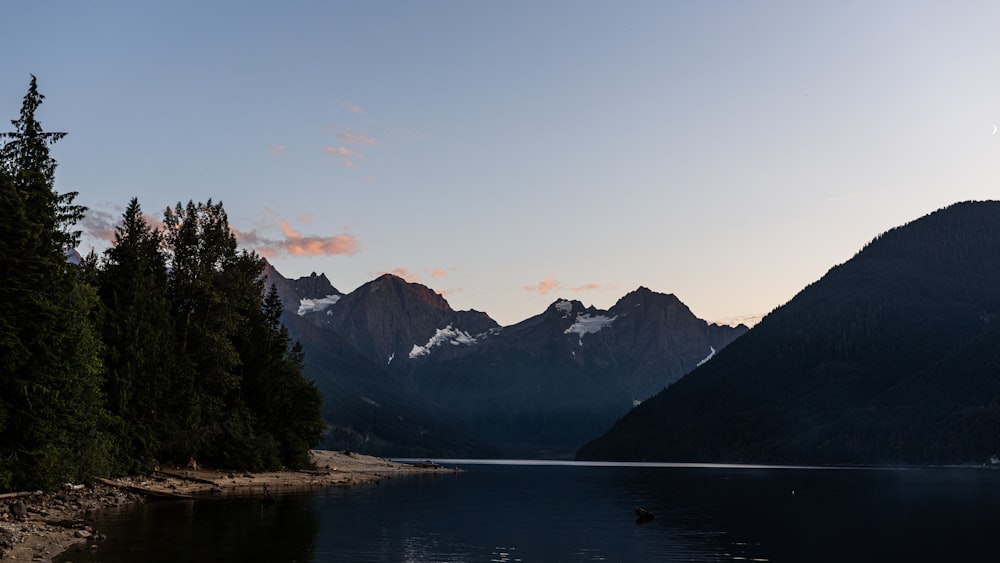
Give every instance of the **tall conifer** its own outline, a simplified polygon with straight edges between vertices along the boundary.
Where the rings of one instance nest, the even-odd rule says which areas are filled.
[[[104,305],[101,332],[105,348],[104,361],[106,373],[105,389],[108,411],[120,419],[119,433],[128,465],[135,469],[147,468],[160,454],[160,440],[167,440],[178,424],[173,418],[177,394],[173,388],[174,331],[167,292],[167,274],[166,259],[162,250],[162,234],[146,222],[137,199],[133,198],[124,212],[121,225],[116,227],[114,244],[104,252],[105,260],[97,275],[98,292]]]
[[[49,153],[49,146],[66,134],[44,131],[35,114],[43,99],[33,76],[18,119],[12,121],[15,130],[1,135],[6,141],[0,152],[3,179],[0,183],[0,213],[3,217],[3,242],[0,246],[0,295],[5,308],[0,330],[0,365],[3,369],[0,390],[0,487],[46,486],[60,481],[81,480],[105,472],[109,443],[102,429],[105,419],[100,392],[101,375],[100,346],[90,314],[97,301],[93,289],[83,284],[75,267],[67,263],[65,252],[78,242],[79,232],[70,230],[85,209],[72,203],[77,193],[58,194],[54,188],[55,161]]]

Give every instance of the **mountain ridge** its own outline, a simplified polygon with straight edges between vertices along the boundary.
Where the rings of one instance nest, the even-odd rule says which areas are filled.
[[[607,312],[577,301],[555,300],[541,314],[503,328],[482,311],[453,311],[445,299],[428,288],[385,274],[346,294],[340,294],[323,275],[287,281],[271,266],[267,271],[280,295],[294,337],[301,333],[315,344],[305,345],[307,368],[333,393],[353,395],[344,408],[350,414],[340,427],[368,429],[354,434],[372,436],[382,430],[365,418],[375,395],[387,396],[405,420],[419,420],[422,427],[444,429],[457,422],[465,445],[507,453],[570,456],[582,442],[603,430],[632,406],[683,375],[747,330],[746,326],[720,327],[698,319],[674,296],[640,288],[626,295]],[[328,350],[317,350],[318,358],[310,360],[315,345],[332,347],[346,354],[346,359]],[[341,416],[327,409],[331,422]],[[353,382],[346,387],[336,382],[342,379]],[[382,440],[387,444],[402,442],[395,438]],[[441,455],[428,448],[425,455]],[[408,400],[414,412],[406,412]],[[347,366],[346,376],[337,372]]]
[[[1000,451],[1000,434],[1000,364],[995,351],[1000,348],[1000,255],[1000,202],[963,202],[937,211],[879,235],[845,263],[835,266],[706,364],[623,417],[610,431],[590,442],[578,452],[579,459],[772,463],[981,463]]]

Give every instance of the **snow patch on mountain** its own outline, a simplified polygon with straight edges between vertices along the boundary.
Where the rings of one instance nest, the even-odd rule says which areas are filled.
[[[582,339],[585,334],[596,333],[608,326],[617,318],[617,315],[613,317],[609,317],[605,315],[592,315],[588,313],[582,313],[577,316],[576,322],[564,331],[567,334],[575,333],[579,335],[579,345],[583,346]]]
[[[554,305],[555,309],[567,315],[572,311],[573,307],[572,301],[564,300],[558,300]]]
[[[713,358],[716,353],[716,351],[714,347],[710,346],[710,352],[708,356],[699,362],[697,363],[696,367],[700,367],[711,359]]]
[[[446,327],[438,330],[423,347],[415,344],[409,353],[409,358],[412,359],[422,356],[428,355],[433,348],[441,345],[447,343],[454,345],[469,345],[474,344],[478,341],[468,333],[459,329],[455,329],[451,324]]]
[[[323,311],[336,303],[341,299],[341,295],[327,295],[326,297],[315,299],[304,298],[300,300],[300,305],[297,312],[298,315],[302,316],[308,313]]]

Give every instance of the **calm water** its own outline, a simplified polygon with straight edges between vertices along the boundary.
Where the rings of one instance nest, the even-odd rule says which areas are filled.
[[[198,561],[241,562],[350,561],[996,561],[1000,552],[1000,471],[969,469],[830,469],[686,466],[682,467],[476,464],[462,462],[462,474],[398,478],[359,488],[279,495],[276,504],[263,511],[255,498],[152,503],[103,513],[94,527],[110,537],[95,553],[71,551],[58,561],[153,562]],[[656,519],[638,526],[633,509],[640,506],[655,513]]]

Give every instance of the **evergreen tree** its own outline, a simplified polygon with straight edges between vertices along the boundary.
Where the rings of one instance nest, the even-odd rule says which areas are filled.
[[[325,427],[321,417],[322,396],[316,385],[303,375],[303,355],[301,345],[297,342],[293,344],[287,330],[279,321],[283,308],[276,287],[272,284],[263,300],[259,318],[245,343],[244,380],[244,399],[257,415],[259,434],[271,440],[278,448],[276,455],[282,466],[296,468],[310,467],[309,449],[319,442]]]
[[[0,327],[0,364],[3,370],[0,382],[0,488],[47,486],[65,480],[80,480],[106,472],[109,442],[102,429],[107,419],[102,405],[100,347],[90,314],[97,301],[93,289],[82,283],[77,267],[67,264],[65,251],[76,244],[80,233],[69,229],[82,215],[84,208],[72,203],[77,193],[58,194],[54,189],[55,160],[49,155],[49,146],[66,134],[45,132],[34,115],[44,98],[39,92],[33,76],[18,119],[12,121],[15,130],[2,135],[7,140],[0,151],[0,213],[3,217],[0,248],[0,299],[6,307]]]
[[[302,375],[302,350],[292,346],[287,333],[280,323],[280,304],[275,293],[264,300],[263,261],[253,252],[239,251],[222,204],[190,202],[165,211],[166,246],[171,268],[168,283],[177,339],[177,374],[187,387],[189,426],[170,447],[173,457],[194,456],[201,460],[231,467],[271,470],[280,466],[309,466],[308,450],[318,441],[324,427],[320,416],[321,398],[316,386]]]
[[[179,202],[175,209],[166,208],[164,215],[166,245],[170,266],[168,288],[177,339],[177,379],[187,403],[181,407],[185,426],[176,429],[175,440],[167,446],[174,457],[183,460],[190,456],[203,459],[214,457],[213,447],[219,441],[223,416],[226,410],[226,399],[238,389],[239,381],[234,372],[240,360],[229,338],[236,328],[238,320],[221,283],[225,271],[235,257],[237,244],[228,227],[221,204],[215,205],[210,201],[206,204],[190,202],[184,208]]]
[[[133,198],[124,212],[121,225],[116,227],[114,245],[105,251],[105,260],[97,275],[97,286],[104,308],[101,323],[102,339],[105,345],[104,363],[106,372],[105,391],[108,411],[121,419],[118,433],[122,441],[124,460],[128,469],[146,469],[159,454],[159,443],[170,436],[178,422],[171,419],[175,411],[177,393],[172,388],[173,359],[175,339],[168,295],[166,258],[162,250],[162,234],[147,224],[137,199]]]

